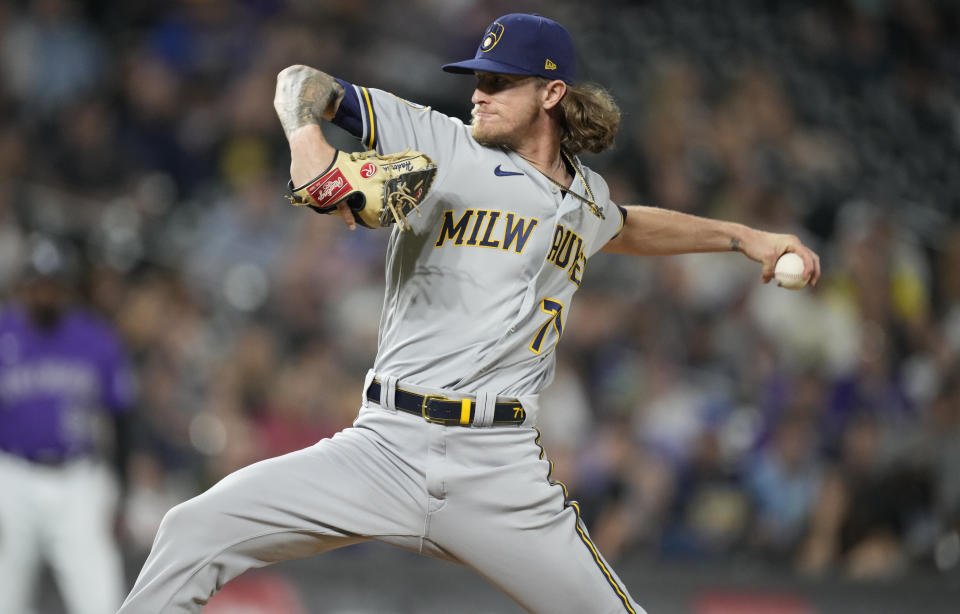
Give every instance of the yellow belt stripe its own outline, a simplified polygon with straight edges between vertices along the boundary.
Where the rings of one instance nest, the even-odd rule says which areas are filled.
[[[369,128],[370,129],[368,143],[368,147],[372,149],[374,147],[375,139],[375,122],[370,95],[366,87],[362,87],[361,89],[363,93],[366,105],[368,110]]]
[[[471,400],[466,398],[461,400],[461,412],[459,424],[464,426],[470,424],[470,416]]]

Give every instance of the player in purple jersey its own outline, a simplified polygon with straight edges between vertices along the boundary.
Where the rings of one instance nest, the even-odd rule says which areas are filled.
[[[48,239],[39,239],[29,252],[27,270],[14,300],[0,307],[0,614],[28,613],[40,560],[48,561],[70,614],[105,614],[116,611],[123,591],[122,565],[112,533],[118,498],[118,481],[103,458],[99,443],[107,421],[123,427],[132,399],[131,377],[119,339],[108,324],[71,303],[69,284],[73,272],[68,250]]]

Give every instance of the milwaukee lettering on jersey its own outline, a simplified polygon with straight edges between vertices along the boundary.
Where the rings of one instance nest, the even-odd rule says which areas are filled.
[[[546,259],[560,269],[569,269],[568,279],[579,287],[582,278],[582,274],[586,264],[586,255],[583,249],[584,242],[580,236],[572,230],[566,228],[560,224],[556,225],[550,249]]]
[[[339,169],[335,168],[333,170],[317,179],[306,188],[308,192],[316,202],[316,206],[323,207],[337,201],[351,192],[353,188]]]
[[[521,254],[539,220],[520,217],[513,212],[504,212],[495,210],[467,209],[456,220],[452,210],[445,211],[442,226],[434,247],[442,247],[449,238],[455,246],[476,246],[499,249]]]

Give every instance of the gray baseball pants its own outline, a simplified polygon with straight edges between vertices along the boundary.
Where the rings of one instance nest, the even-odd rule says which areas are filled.
[[[549,481],[550,464],[538,443],[539,431],[527,425],[472,428],[428,423],[423,418],[365,401],[353,426],[306,449],[257,463],[231,474],[204,493],[171,509],[163,520],[151,552],[136,583],[117,614],[197,613],[224,584],[248,569],[315,554],[371,539],[469,566],[528,611],[543,614],[643,614],[589,539],[575,503],[566,503],[564,486]]]

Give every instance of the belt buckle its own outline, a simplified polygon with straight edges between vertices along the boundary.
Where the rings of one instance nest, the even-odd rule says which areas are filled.
[[[432,394],[428,394],[423,396],[423,400],[421,406],[421,415],[427,422],[447,426],[455,423],[447,419],[438,419],[427,415],[427,406],[430,400],[452,400],[443,395]]]

